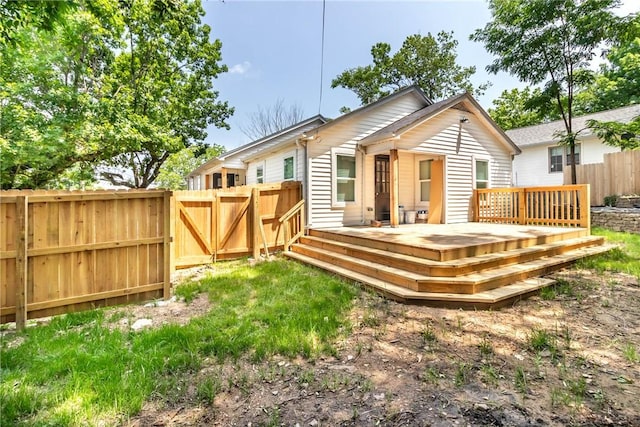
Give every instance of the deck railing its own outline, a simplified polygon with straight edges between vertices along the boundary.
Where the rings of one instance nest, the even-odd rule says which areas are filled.
[[[289,251],[292,244],[296,242],[300,237],[304,235],[305,229],[305,211],[304,207],[305,205],[304,200],[301,200],[282,216],[279,221],[284,227],[284,251]]]
[[[474,190],[474,207],[473,218],[474,222],[485,222],[529,225],[568,226],[590,228],[590,214],[589,185],[577,185],[483,189]]]

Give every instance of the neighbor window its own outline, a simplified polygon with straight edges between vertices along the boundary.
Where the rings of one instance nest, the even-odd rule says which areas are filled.
[[[559,172],[563,172],[563,165],[564,147],[549,147],[549,173]]]
[[[355,156],[349,155],[339,154],[335,156],[335,191],[335,201],[339,203],[355,201],[355,189],[356,167],[356,161]]]
[[[475,184],[476,182],[475,188],[480,189],[489,188],[489,162],[485,160],[476,160],[475,165]]]
[[[420,197],[420,202],[430,202],[431,176],[431,172],[432,160],[423,160],[419,162],[419,173]]]
[[[290,180],[294,178],[294,160],[293,156],[284,159],[284,180]]]
[[[256,183],[260,184],[264,183],[264,166],[262,165],[256,167]]]

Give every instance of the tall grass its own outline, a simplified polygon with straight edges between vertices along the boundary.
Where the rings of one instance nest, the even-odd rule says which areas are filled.
[[[608,243],[616,244],[620,246],[604,254],[581,260],[576,265],[582,268],[593,269],[600,272],[607,271],[620,272],[630,274],[640,279],[640,234],[617,232],[601,228],[592,228],[592,234],[606,237]]]
[[[145,400],[153,394],[161,395],[167,391],[167,378],[175,378],[198,370],[205,357],[234,358],[246,355],[257,360],[275,354],[310,357],[331,350],[331,344],[339,332],[349,330],[345,315],[356,292],[355,288],[320,271],[286,260],[276,260],[251,267],[245,262],[225,263],[215,276],[189,285],[190,292],[208,292],[212,307],[206,315],[193,319],[185,326],[170,324],[154,329],[139,331],[123,331],[110,327],[102,309],[56,317],[48,325],[29,328],[13,339],[4,339],[0,353],[0,426],[16,425],[117,425],[125,418],[140,411]]]

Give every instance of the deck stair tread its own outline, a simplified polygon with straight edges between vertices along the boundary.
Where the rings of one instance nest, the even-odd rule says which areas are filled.
[[[360,231],[352,230],[312,229],[309,233],[311,237],[319,237],[334,241],[343,242],[376,249],[440,261],[452,260],[486,254],[517,249],[582,237],[588,236],[588,232],[584,229],[569,229],[547,235],[527,234],[512,237],[489,239],[483,242],[466,242],[463,236],[446,236],[446,244],[441,244],[433,241],[430,235],[418,236],[413,238],[405,236],[386,235],[380,236],[369,236]],[[422,237],[432,240],[425,244]]]
[[[510,285],[472,294],[438,293],[416,291],[388,283],[382,280],[370,276],[298,253],[286,251],[285,255],[292,258],[326,270],[347,278],[364,284],[397,299],[409,302],[425,303],[436,302],[471,304],[480,304],[490,306],[499,302],[513,299],[519,296],[530,293],[554,283],[554,280],[545,278],[532,278],[518,281]]]
[[[308,244],[312,246],[339,248],[342,254],[347,255],[345,252],[367,254],[371,258],[375,257],[378,263],[388,265],[396,263],[415,266],[418,270],[423,269],[428,271],[436,269],[439,273],[430,273],[430,275],[450,277],[465,274],[460,272],[470,268],[479,269],[490,268],[491,264],[499,264],[504,265],[517,263],[524,259],[544,254],[554,253],[554,251],[561,251],[568,247],[575,248],[603,244],[604,238],[597,236],[587,236],[574,238],[558,242],[554,242],[510,250],[445,261],[438,261],[405,254],[377,249],[315,236],[306,236],[301,238],[300,244]]]
[[[316,254],[326,261],[330,260],[332,265],[352,266],[361,270],[368,271],[377,276],[382,276],[395,281],[395,283],[400,285],[415,281],[417,287],[430,284],[447,285],[473,285],[484,284],[495,280],[517,275],[521,276],[529,272],[535,272],[561,264],[566,264],[581,258],[601,253],[611,248],[604,246],[592,246],[573,250],[563,254],[539,258],[526,262],[493,268],[460,276],[450,277],[430,276],[365,260],[324,249],[296,244],[294,251],[303,250],[303,255]]]

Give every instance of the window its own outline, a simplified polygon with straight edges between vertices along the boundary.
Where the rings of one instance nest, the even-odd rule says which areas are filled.
[[[259,165],[256,169],[256,183],[260,184],[264,183],[264,167],[263,165]]]
[[[564,147],[549,147],[549,173],[559,172],[563,172],[563,165]]]
[[[475,160],[475,188],[480,189],[489,188],[489,162],[485,160]]]
[[[420,202],[430,202],[431,176],[431,172],[432,160],[423,160],[419,162],[419,177],[418,175],[420,190]]]
[[[575,163],[576,165],[580,165],[580,144],[575,144]],[[568,166],[572,164],[571,158],[570,147],[566,147],[566,165]]]
[[[294,157],[292,156],[284,159],[284,180],[290,180],[294,178]]]
[[[355,198],[356,158],[352,155],[339,154],[335,156],[335,191],[335,201],[339,203],[350,202],[354,202]]]

